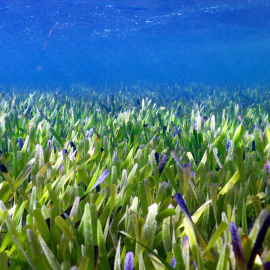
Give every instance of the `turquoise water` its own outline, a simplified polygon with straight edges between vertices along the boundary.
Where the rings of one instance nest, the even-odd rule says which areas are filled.
[[[0,85],[6,87],[70,87],[74,84],[89,85],[105,85],[130,84],[141,82],[160,84],[187,84],[193,82],[221,85],[234,84],[253,85],[268,84],[270,80],[270,4],[266,1],[203,1],[177,0],[160,1],[148,0],[80,1],[48,1],[10,1],[2,0],[0,4]]]

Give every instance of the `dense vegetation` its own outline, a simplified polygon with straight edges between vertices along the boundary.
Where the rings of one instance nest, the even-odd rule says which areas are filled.
[[[175,87],[143,91],[136,86],[114,95],[89,93],[83,88],[76,96],[72,90],[64,95],[49,93],[2,93],[0,103],[0,171],[0,261],[1,269],[117,269],[249,269],[270,269],[270,165],[269,161],[270,141],[270,128],[269,124],[270,110],[269,91],[254,89],[212,89],[196,85],[186,88]]]

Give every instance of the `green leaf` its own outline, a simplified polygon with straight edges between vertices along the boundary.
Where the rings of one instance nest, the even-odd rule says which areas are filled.
[[[0,255],[0,261],[1,269],[3,270],[7,270],[8,268],[8,260],[7,253],[5,252],[1,252]]]
[[[154,240],[153,236],[154,237],[157,225],[157,221],[155,220],[157,215],[157,209],[158,207],[156,203],[154,204],[152,204],[149,208],[148,214],[143,228],[142,241],[143,244],[147,246],[148,246],[148,243],[152,243]]]
[[[50,128],[49,130],[55,138],[62,148],[64,148],[64,144],[61,139],[60,137],[53,128]]]
[[[73,232],[70,225],[68,224],[67,223],[61,216],[57,216],[55,219],[55,222],[56,224],[60,229],[66,236],[70,241],[73,241],[75,239],[73,233]]]
[[[201,269],[203,268],[204,260],[203,255],[201,251],[200,247],[197,241],[195,231],[192,223],[190,219],[186,216],[184,218],[184,223],[185,231],[189,238],[190,247],[192,254],[193,255],[197,265],[198,265],[198,268]]]
[[[227,265],[228,255],[229,251],[228,253],[228,246],[226,245],[224,245],[220,254],[218,262],[216,269],[219,270],[223,270],[227,268],[226,265]]]
[[[158,224],[161,222],[166,218],[172,216],[174,216],[176,213],[174,208],[170,208],[166,209],[162,211],[158,214],[157,213],[156,220]]]
[[[229,189],[233,187],[234,186],[230,184],[236,184],[240,177],[239,171],[237,170],[232,177],[226,184],[219,193],[219,195],[223,195],[228,192]]]
[[[47,243],[49,242],[50,234],[47,224],[42,214],[41,209],[38,208],[33,211],[33,215],[37,225],[39,231],[45,242]]]
[[[214,245],[220,237],[224,231],[228,228],[228,224],[227,223],[222,221],[219,225],[217,229],[209,242],[205,251],[205,253],[209,252],[210,250]]]
[[[172,242],[171,227],[170,217],[168,217],[163,220],[162,229],[162,237],[164,248],[166,253],[170,253],[168,252],[172,251]]]
[[[121,250],[121,238],[120,236],[118,243],[115,255],[114,262],[114,270],[121,270],[121,252],[120,254]]]
[[[103,233],[101,225],[100,220],[98,220],[97,225],[97,233],[98,247],[98,251],[101,268],[102,269],[107,270],[105,269],[110,269],[107,252],[105,243],[105,239]]]
[[[88,202],[85,206],[84,211],[84,238],[85,250],[85,254],[89,259],[89,270],[94,270],[95,263],[94,250],[94,245],[93,232],[91,219],[90,208],[90,206]]]
[[[43,239],[41,235],[39,235],[39,240],[44,253],[50,265],[53,270],[60,270],[61,268],[59,263],[52,252],[49,248],[46,243]]]

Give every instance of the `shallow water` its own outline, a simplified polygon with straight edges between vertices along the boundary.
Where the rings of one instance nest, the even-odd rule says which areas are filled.
[[[63,1],[5,1],[0,2],[0,64],[0,84],[5,87],[13,86],[30,88],[35,87],[41,88],[58,86],[69,87],[74,84],[93,85],[131,84],[139,81],[157,84],[187,84],[194,81],[200,83],[220,85],[231,84],[257,85],[269,83],[270,67],[270,41],[269,37],[270,15],[270,3],[261,0],[239,1],[182,1],[170,0],[166,1],[142,0],[89,1],[85,0]]]

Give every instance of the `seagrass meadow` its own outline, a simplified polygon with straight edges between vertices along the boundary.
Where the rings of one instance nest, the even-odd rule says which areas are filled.
[[[71,89],[63,94],[50,92],[2,92],[0,104],[0,269],[78,269],[82,270],[107,269],[123,270],[177,269],[270,269],[270,165],[269,161],[270,141],[270,104],[268,88],[235,88],[217,89],[195,84],[185,88],[149,86],[144,89],[137,85],[111,94],[105,88],[102,93],[83,88],[79,91]]]

